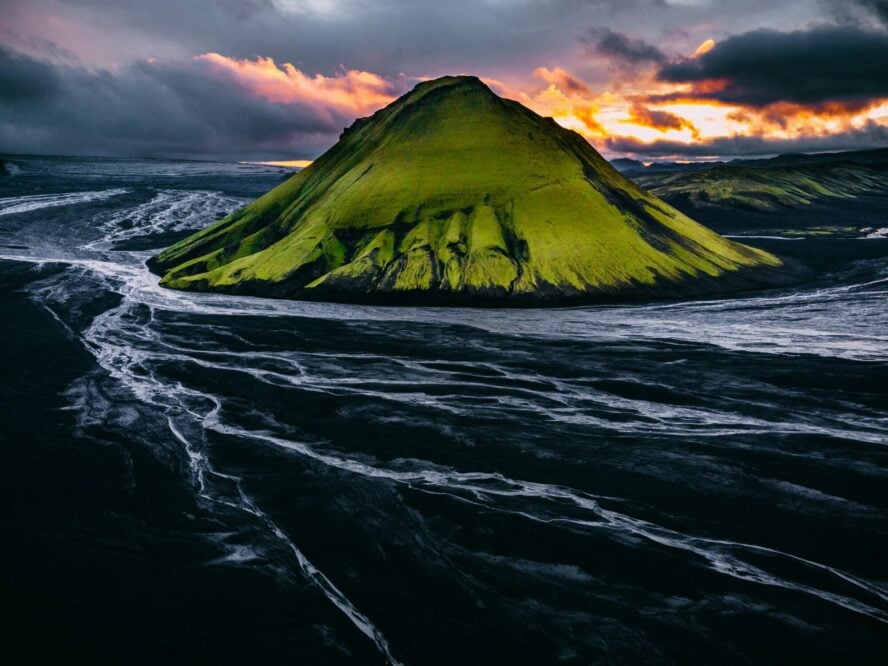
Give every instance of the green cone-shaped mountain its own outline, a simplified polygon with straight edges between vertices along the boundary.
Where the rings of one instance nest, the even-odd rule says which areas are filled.
[[[495,94],[475,77],[447,77],[423,83],[370,118],[358,120],[344,132],[339,142],[313,164],[241,210],[161,252],[148,263],[167,287],[291,298],[389,303],[529,304],[702,293],[754,287],[780,280],[782,261],[765,252],[730,241],[696,223],[617,173],[580,135]]]

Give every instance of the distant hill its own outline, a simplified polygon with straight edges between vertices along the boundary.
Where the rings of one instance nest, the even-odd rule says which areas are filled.
[[[625,175],[630,175],[644,172],[646,168],[645,164],[639,160],[627,158],[618,158],[610,161],[611,164],[616,170]]]
[[[717,166],[725,164],[724,162],[653,162],[647,165],[638,160],[626,158],[617,158],[611,161],[612,166],[624,175],[634,179],[639,176],[660,173],[672,173],[679,172],[683,173],[704,170]]]
[[[695,207],[714,205],[743,207],[756,210],[772,210],[784,207],[805,206],[815,201],[830,198],[852,198],[864,194],[888,191],[888,172],[849,162],[828,163],[813,162],[808,165],[759,167],[745,166],[720,166],[698,171],[686,172],[658,173],[635,177],[638,183],[656,195],[681,208],[688,203]]]
[[[734,160],[728,163],[733,166],[768,167],[850,163],[868,166],[875,168],[888,168],[888,148],[870,149],[872,150],[817,153],[808,154],[802,153],[783,154],[775,157],[755,160],[743,159]]]
[[[161,252],[148,262],[167,287],[287,298],[406,304],[524,305],[701,294],[743,289],[786,281],[789,271],[775,255],[728,240],[687,217],[619,174],[579,135],[513,101],[500,98],[475,77],[447,77],[423,83],[371,117],[357,120],[329,151],[281,185],[234,214]]]
[[[818,164],[851,163],[863,165],[878,169],[888,168],[888,148],[872,149],[871,150],[818,153],[796,153],[782,154],[771,158],[749,159],[740,158],[728,161],[707,161],[695,162],[655,161],[646,165],[640,160],[628,158],[618,158],[611,160],[612,166],[622,173],[631,177],[661,173],[688,172],[701,171],[721,166],[765,168],[784,166],[798,166]]]
[[[628,163],[635,160],[620,161],[629,176],[648,190],[690,215],[700,208],[710,206],[738,207],[762,211],[798,207],[828,199],[847,199],[869,194],[888,193],[888,148],[865,151],[813,154],[789,154],[767,159],[695,164],[655,163],[642,169]]]

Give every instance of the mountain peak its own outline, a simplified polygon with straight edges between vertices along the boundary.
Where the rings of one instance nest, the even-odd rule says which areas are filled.
[[[436,78],[424,80],[418,83],[414,89],[421,88],[425,86],[451,86],[464,85],[485,88],[489,88],[480,78],[474,75],[446,75]]]
[[[428,104],[432,101],[439,103],[448,99],[465,99],[480,96],[499,100],[497,96],[480,78],[473,76],[459,75],[457,76],[445,76],[420,82],[411,90],[399,99],[392,103],[390,107],[395,108],[400,105],[407,106],[418,103]]]
[[[238,212],[160,253],[148,263],[168,287],[297,298],[400,303],[528,304],[698,293],[753,286],[774,279],[780,259],[728,240],[699,225],[620,175],[580,136],[512,101],[498,97],[477,77],[457,76],[426,81],[372,116],[355,122],[333,147],[303,171]]]

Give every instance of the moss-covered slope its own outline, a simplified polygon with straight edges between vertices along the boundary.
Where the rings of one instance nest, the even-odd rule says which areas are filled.
[[[369,118],[359,120],[346,130],[337,144],[307,168],[236,213],[161,252],[148,263],[167,287],[296,298],[403,303],[529,303],[678,294],[753,287],[779,278],[782,262],[770,254],[730,241],[706,229],[618,174],[582,137],[512,101],[501,99],[475,77],[448,77],[418,84],[414,90]]]
[[[726,165],[700,171],[643,175],[635,178],[638,183],[653,193],[677,205],[689,204],[693,208],[709,206],[741,207],[752,210],[766,211],[805,206],[818,201],[830,199],[854,198],[863,194],[888,193],[888,171],[848,162],[837,162],[821,164],[778,166],[740,166]]]

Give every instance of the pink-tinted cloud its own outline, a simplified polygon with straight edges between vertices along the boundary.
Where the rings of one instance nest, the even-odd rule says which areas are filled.
[[[589,87],[582,81],[562,68],[558,67],[551,69],[544,67],[538,67],[533,72],[536,77],[557,88],[567,95],[572,96],[582,96],[591,97],[593,94]]]
[[[343,115],[359,116],[366,115],[391,102],[397,95],[399,88],[398,84],[371,72],[343,68],[331,77],[320,74],[309,75],[290,63],[277,64],[272,58],[259,56],[254,60],[232,58],[216,53],[207,53],[196,57],[198,61],[205,63],[216,75],[225,76],[250,94],[273,103],[310,105],[337,112]]]
[[[688,120],[677,114],[667,111],[652,109],[642,104],[636,103],[631,106],[629,110],[629,121],[642,126],[663,131],[672,130],[681,130],[686,129],[690,130],[694,138],[699,138],[699,132],[695,126]]]

